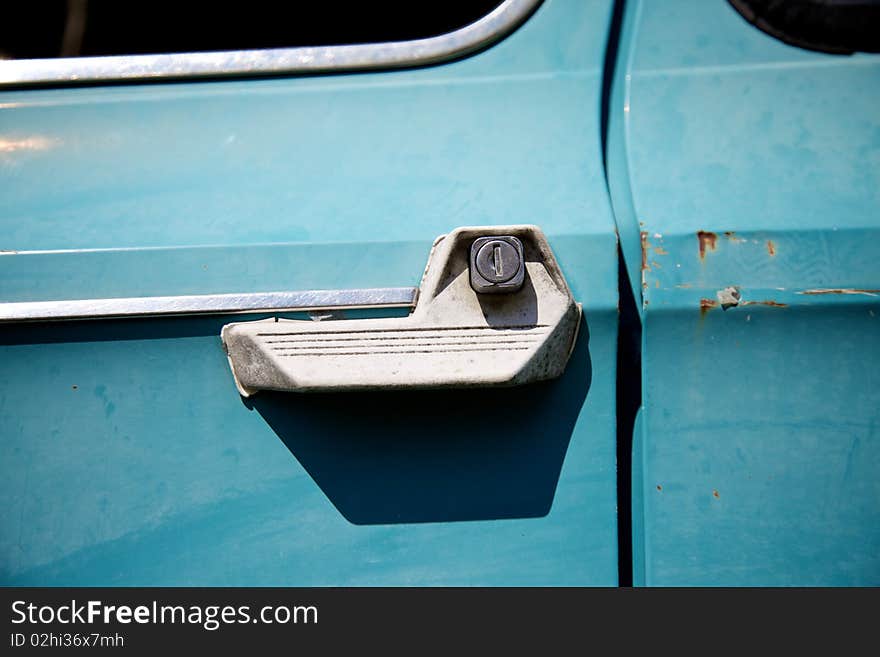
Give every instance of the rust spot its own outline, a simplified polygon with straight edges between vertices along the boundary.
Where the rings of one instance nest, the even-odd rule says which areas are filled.
[[[774,243],[772,240],[768,240],[766,244],[768,253],[772,257],[776,255],[776,248]]]
[[[649,245],[648,240],[648,234],[645,230],[640,232],[641,248],[641,280],[643,289],[647,289],[647,280],[646,273],[649,269],[648,258],[648,249]]]
[[[697,235],[699,244],[699,255],[701,260],[704,260],[707,249],[714,251],[716,249],[717,241],[717,234],[713,232],[704,231],[697,231]]]
[[[743,243],[747,241],[746,239],[742,238],[736,236],[735,232],[731,231],[726,231],[722,234],[724,234],[725,238],[733,242],[739,243]]]
[[[838,288],[834,289],[811,289],[800,292],[797,294],[812,295],[838,294],[847,295],[860,295],[876,296],[880,293],[880,289],[867,289]]]
[[[762,301],[746,301],[741,303],[740,305],[760,305],[767,306],[771,307],[784,308],[789,304],[777,302],[772,300],[764,300]]]
[[[655,254],[660,255],[668,255],[668,251],[667,251],[661,246],[656,246],[658,247],[653,247]]]
[[[653,260],[651,260],[651,269],[662,269],[662,267],[660,264]]]
[[[712,299],[702,298],[700,301],[700,307],[701,317],[704,317],[709,310],[713,309],[718,307],[718,302]]]
[[[658,491],[662,491],[662,487],[661,485],[657,485],[656,487]]]
[[[717,490],[713,490],[713,497],[717,498],[716,499],[720,498],[719,492]]]

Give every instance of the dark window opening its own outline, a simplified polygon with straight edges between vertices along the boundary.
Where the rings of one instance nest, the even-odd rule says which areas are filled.
[[[729,0],[731,4],[746,20],[765,32],[791,45],[811,50],[841,54],[850,54],[854,52],[880,52],[880,0]]]
[[[150,0],[18,0],[0,2],[0,59],[15,59],[198,52],[322,46],[411,40],[445,34],[477,21],[501,4],[503,0],[363,0],[359,2],[251,0],[244,2],[225,2]]]

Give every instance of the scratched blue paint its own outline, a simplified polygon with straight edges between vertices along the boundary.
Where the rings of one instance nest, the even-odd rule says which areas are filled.
[[[610,11],[609,3],[550,0],[510,37],[480,54],[451,64],[412,71],[305,78],[13,91],[0,94],[0,136],[30,146],[0,153],[0,249],[18,254],[0,255],[0,299],[21,300],[416,284],[434,237],[459,225],[535,222],[545,229],[586,317],[579,343],[563,380],[513,391],[309,396],[258,395],[249,407],[236,394],[218,336],[224,318],[147,320],[0,328],[0,583],[38,585],[614,584],[617,580],[615,448],[616,241],[600,158],[600,75]]]
[[[880,267],[880,56],[841,57],[808,52],[782,44],[745,23],[726,2],[647,1],[628,3],[613,93],[609,137],[609,182],[628,269],[643,315],[643,405],[634,436],[634,576],[636,583],[652,585],[878,585],[880,579]],[[739,288],[740,304],[725,311],[718,307],[720,291],[733,286]]]

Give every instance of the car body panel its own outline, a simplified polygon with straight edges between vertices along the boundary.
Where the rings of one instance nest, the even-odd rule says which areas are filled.
[[[610,118],[609,177],[630,279],[641,301],[643,406],[634,436],[634,581],[651,585],[859,585],[880,583],[880,379],[880,104],[880,56],[828,56],[788,46],[748,25],[726,2],[644,1],[627,3]]]

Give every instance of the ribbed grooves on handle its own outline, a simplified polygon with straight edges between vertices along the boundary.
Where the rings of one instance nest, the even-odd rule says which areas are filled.
[[[295,334],[262,334],[274,338],[264,341],[270,345],[270,350],[282,356],[349,356],[383,354],[424,354],[489,351],[516,351],[527,350],[543,340],[549,330],[545,326],[533,326],[526,327],[421,328],[417,329],[389,330],[299,332]]]

